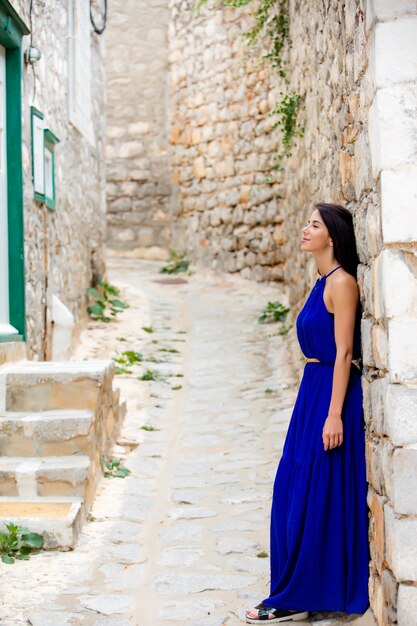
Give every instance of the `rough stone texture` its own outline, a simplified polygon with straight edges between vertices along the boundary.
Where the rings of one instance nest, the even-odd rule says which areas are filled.
[[[245,47],[240,36],[252,24],[244,10],[232,8],[205,8],[196,16],[190,17],[191,2],[171,0],[170,57],[171,96],[170,115],[174,186],[173,200],[174,222],[174,241],[195,258],[211,265],[258,280],[283,280],[288,286],[292,303],[298,308],[312,279],[312,272],[306,271],[306,256],[297,253],[300,229],[315,201],[332,200],[347,204],[355,210],[362,260],[367,262],[379,244],[376,187],[371,168],[366,122],[372,93],[367,73],[369,40],[366,36],[363,2],[311,2],[301,12],[296,1],[289,2],[292,45],[289,58],[289,89],[304,96],[305,111],[301,111],[300,122],[305,128],[304,138],[296,141],[291,157],[284,162],[285,172],[275,174],[273,184],[263,184],[280,144],[279,131],[269,132],[273,119],[269,116],[282,86],[272,74],[269,65],[259,65],[258,60],[262,52]]]
[[[168,152],[168,133],[166,115],[168,92],[168,49],[167,45],[169,14],[166,0],[154,0],[147,2],[135,0],[116,0],[109,5],[108,25],[105,36],[107,49],[107,141],[106,145],[107,185],[108,246],[114,250],[132,254],[159,257],[167,255],[165,251],[169,246],[170,230],[169,204],[171,191]]]
[[[92,71],[91,100],[94,140],[93,144],[70,123],[68,105],[68,0],[61,2],[45,2],[33,3],[32,24],[33,41],[42,52],[41,60],[32,68],[24,63],[22,74],[24,211],[25,217],[25,266],[27,345],[28,358],[37,359],[50,358],[52,326],[50,316],[53,295],[57,296],[73,314],[76,321],[74,339],[84,324],[86,315],[86,289],[91,283],[93,276],[103,272],[103,245],[105,226],[104,119],[104,43],[91,29],[91,65]],[[33,200],[30,105],[44,113],[45,126],[57,135],[61,142],[55,146],[56,211],[51,211]],[[19,0],[10,2],[25,22],[29,26],[29,3]],[[29,45],[30,37],[24,37],[23,50]]]
[[[416,523],[417,503],[415,495],[416,451],[417,435],[415,404],[417,373],[415,366],[417,301],[417,268],[415,252],[417,237],[415,210],[416,127],[415,112],[417,73],[415,31],[417,8],[415,3],[405,2],[392,3],[381,0],[368,0],[366,12],[370,60],[369,83],[373,85],[368,97],[369,111],[368,132],[373,178],[379,185],[378,244],[364,260],[368,267],[363,269],[361,282],[365,318],[362,322],[365,372],[365,417],[370,433],[368,444],[368,474],[370,483],[371,521],[371,576],[370,587],[371,603],[379,624],[385,626],[395,623],[404,626],[415,621],[415,600],[417,527]]]

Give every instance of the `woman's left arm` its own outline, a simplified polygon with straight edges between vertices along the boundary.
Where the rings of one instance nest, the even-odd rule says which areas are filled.
[[[333,307],[336,350],[336,358],[334,368],[331,399],[327,418],[323,428],[323,444],[326,451],[342,444],[343,440],[343,433],[342,410],[349,381],[353,348],[353,341],[357,306],[358,302],[358,288],[355,279],[349,275],[341,274],[333,280],[329,292],[329,296]]]

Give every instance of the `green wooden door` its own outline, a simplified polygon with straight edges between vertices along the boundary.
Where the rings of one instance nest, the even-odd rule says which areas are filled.
[[[22,164],[21,93],[22,67],[22,36],[28,34],[29,30],[11,5],[5,0],[0,0],[0,227],[1,231],[0,238],[0,342],[21,341],[25,339],[25,304],[23,194]]]

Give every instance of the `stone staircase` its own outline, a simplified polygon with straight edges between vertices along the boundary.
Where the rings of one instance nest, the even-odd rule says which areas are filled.
[[[0,368],[0,525],[10,520],[43,534],[46,548],[69,549],[73,547],[80,528],[91,506],[96,488],[102,473],[102,457],[107,456],[115,440],[126,410],[125,401],[121,402],[119,391],[113,389],[114,366],[111,361],[24,362],[6,364]]]

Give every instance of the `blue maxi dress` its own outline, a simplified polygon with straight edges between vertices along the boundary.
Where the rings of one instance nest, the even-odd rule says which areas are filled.
[[[306,363],[276,476],[272,502],[270,548],[271,566],[270,596],[263,601],[268,606],[287,610],[338,611],[349,613],[362,613],[368,608],[368,565],[369,561],[363,414],[360,373],[353,364],[342,413],[344,436],[342,445],[324,452],[322,432],[330,404],[336,348],[334,333],[334,319],[325,306],[323,298],[326,275],[317,281],[297,319],[297,335],[302,351],[306,357],[319,359],[320,363]],[[359,331],[355,328],[354,358],[359,357],[360,347]]]

